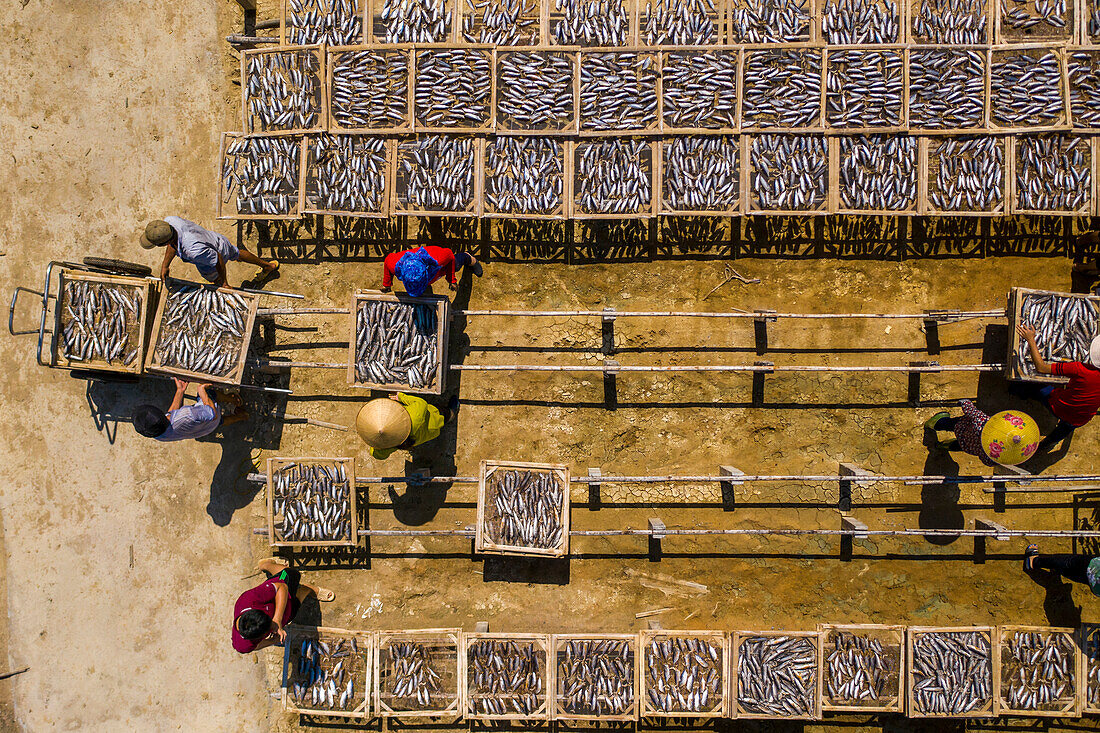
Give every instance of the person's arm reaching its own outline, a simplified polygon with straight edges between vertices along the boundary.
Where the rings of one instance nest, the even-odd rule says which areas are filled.
[[[1051,364],[1043,359],[1036,341],[1036,333],[1034,328],[1027,324],[1019,324],[1016,329],[1018,334],[1027,341],[1031,358],[1035,366],[1037,372],[1041,374],[1052,374],[1052,369]]]
[[[276,594],[274,615],[272,621],[275,628],[275,634],[280,642],[286,639],[286,633],[282,626],[281,618],[283,618],[289,599],[289,590],[287,584],[280,582],[274,583],[276,590]]]
[[[198,385],[198,398],[202,403],[211,408],[216,408],[216,404],[212,398],[209,395],[207,390],[213,385],[206,383]]]
[[[269,636],[260,641],[253,647],[253,651],[257,651],[274,645],[280,641],[280,638],[276,636]],[[281,633],[285,636],[285,632]]]
[[[392,281],[394,273],[394,266],[391,262],[391,257],[387,256],[383,262],[383,274],[381,292],[389,292],[392,286]]]
[[[165,245],[165,254],[161,266],[160,277],[163,285],[167,288],[167,280],[171,263],[177,254],[176,250],[172,244]]]
[[[225,261],[220,252],[217,256],[217,266],[218,278],[213,285],[216,287],[223,287],[227,286],[227,274]]]
[[[180,408],[183,402],[183,398],[187,388],[187,382],[178,378],[172,378],[176,385],[176,391],[172,403],[167,412],[172,412]]]

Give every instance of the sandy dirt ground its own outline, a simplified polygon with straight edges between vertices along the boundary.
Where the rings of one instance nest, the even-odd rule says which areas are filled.
[[[0,685],[0,722],[20,730],[289,730],[308,725],[277,710],[278,651],[240,658],[228,645],[232,599],[258,579],[245,577],[269,548],[252,530],[265,524],[263,492],[243,477],[270,455],[355,455],[366,475],[398,475],[424,467],[439,475],[474,476],[482,458],[561,462],[580,475],[597,466],[606,474],[710,473],[729,463],[748,473],[832,474],[842,460],[885,474],[982,473],[978,459],[927,449],[920,425],[935,410],[976,394],[988,411],[1019,404],[998,375],[933,375],[921,380],[922,406],[909,405],[904,376],[774,375],[755,404],[747,375],[620,375],[610,395],[598,375],[466,373],[447,387],[463,399],[458,417],[435,442],[381,463],[368,458],[355,434],[278,421],[286,413],[350,425],[367,394],[349,389],[341,370],[294,370],[286,404],[254,404],[261,417],[199,442],[164,447],[135,435],[125,419],[136,403],[169,400],[168,383],[149,379],[136,386],[84,382],[35,365],[31,335],[2,350],[0,520],[6,564],[7,629],[0,629],[0,666],[31,670]],[[653,610],[666,628],[813,629],[819,623],[871,622],[934,625],[1018,623],[1071,625],[1097,619],[1098,602],[1079,586],[1035,582],[1019,571],[1023,544],[908,537],[855,541],[848,557],[836,539],[667,539],[657,560],[641,538],[576,538],[568,561],[530,562],[471,557],[468,540],[378,538],[354,552],[288,553],[311,580],[337,590],[336,603],[306,606],[301,619],[344,628],[384,629],[453,626],[469,630],[482,619],[495,631],[635,631],[646,624],[636,615]],[[38,286],[47,261],[96,254],[156,262],[134,242],[145,220],[175,212],[211,226],[218,135],[237,126],[234,60],[220,39],[241,24],[233,4],[208,0],[111,5],[22,0],[0,6],[0,20],[13,39],[1,52],[2,66],[26,83],[4,86],[0,141],[13,162],[0,209],[0,286]],[[561,262],[554,244],[534,247],[536,262],[504,262],[499,249],[485,241],[486,276],[463,282],[454,300],[460,308],[750,310],[908,312],[934,308],[1000,308],[1011,285],[1069,290],[1068,260],[1008,253],[1049,253],[1057,237],[1009,237],[1007,250],[946,237],[946,250],[965,259],[890,259],[890,246],[854,244],[843,252],[783,243],[748,243],[741,254],[800,255],[796,258],[743,257],[732,264],[760,285],[727,284],[703,299],[723,277],[723,264],[680,249],[641,264],[627,261],[650,241],[633,227],[609,263]],[[1004,321],[972,320],[940,328],[941,354],[929,357],[918,321],[781,322],[770,328],[767,354],[756,355],[751,324],[621,318],[615,326],[617,358],[623,364],[747,363],[762,358],[781,364],[898,364],[935,357],[945,364],[1001,361],[1006,337]],[[746,485],[728,512],[714,486],[604,486],[597,504],[579,486],[572,493],[574,528],[641,527],[658,516],[670,527],[836,527],[836,484]],[[986,515],[1017,529],[1095,526],[1096,503],[1073,495],[1013,496],[1000,506],[978,487],[879,485],[855,488],[852,512],[873,528],[958,528]],[[598,320],[471,317],[454,322],[451,347],[455,363],[593,364],[601,360]],[[352,262],[298,233],[293,241],[244,228],[239,235],[287,263],[275,289],[308,294],[311,305],[346,305],[353,290],[377,286],[384,237],[357,248]],[[476,491],[470,483],[411,490],[382,483],[361,493],[369,527],[463,528],[474,522]],[[333,315],[278,319],[258,334],[271,357],[333,362],[345,360],[347,322]],[[1095,470],[1100,427],[1083,428],[1047,473]],[[917,724],[843,719],[831,725],[721,726],[736,730],[911,729]],[[24,300],[16,324],[36,325],[37,305]],[[254,274],[250,267],[232,267],[234,282]],[[579,227],[591,239],[618,235]],[[1036,402],[1025,408],[1051,426]]]

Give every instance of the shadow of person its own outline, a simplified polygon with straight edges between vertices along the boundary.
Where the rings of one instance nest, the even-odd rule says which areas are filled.
[[[964,515],[958,504],[960,496],[959,484],[952,482],[942,482],[937,484],[924,484],[921,489],[921,507],[918,514],[918,526],[923,529],[962,529],[965,525]],[[935,434],[927,429],[924,442],[929,451],[922,475],[941,476],[959,476],[959,466],[948,451],[938,445]],[[925,538],[928,542],[938,545],[948,545],[960,538],[954,536],[933,535]]]
[[[1028,471],[1035,474],[1040,473],[1056,463],[1066,456],[1071,445],[1073,435],[1072,433],[1060,442],[1055,450],[1051,450],[1040,447],[1032,458],[1023,465]]]
[[[1064,581],[1061,576],[1056,573],[1036,569],[1024,572],[1045,590],[1044,611],[1050,624],[1054,626],[1077,628],[1081,623],[1081,607],[1074,604],[1072,596],[1072,589],[1073,583]]]
[[[222,454],[211,479],[207,512],[217,526],[227,526],[237,510],[247,507],[259,492],[261,485],[247,481],[247,476],[254,468],[251,457],[251,443],[245,440],[255,417],[221,428],[209,437],[219,436],[213,441],[221,444]]]

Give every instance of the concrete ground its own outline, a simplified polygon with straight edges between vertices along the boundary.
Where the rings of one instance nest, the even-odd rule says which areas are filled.
[[[285,403],[253,404],[258,418],[198,442],[163,446],[136,435],[125,420],[135,405],[170,397],[166,381],[117,386],[81,381],[34,364],[33,336],[21,336],[2,349],[0,499],[7,623],[0,631],[0,670],[31,668],[0,685],[0,724],[16,730],[290,730],[303,724],[275,706],[277,650],[241,658],[229,646],[230,607],[257,559],[265,556],[263,494],[243,477],[271,455],[353,455],[368,475],[397,475],[422,466],[442,475],[473,475],[486,458],[563,462],[577,474],[598,466],[607,474],[709,473],[730,462],[748,473],[832,474],[842,460],[887,474],[984,472],[978,460],[925,448],[920,423],[935,410],[976,394],[989,412],[1018,402],[997,375],[934,375],[921,380],[922,407],[909,406],[905,377],[873,375],[774,375],[755,405],[746,375],[621,375],[611,396],[597,375],[467,373],[449,383],[464,405],[438,441],[380,463],[368,458],[354,433],[279,422],[284,413],[349,424],[367,395],[347,388],[341,370],[294,370],[288,381],[295,394]],[[858,540],[847,558],[835,539],[668,539],[657,563],[641,539],[578,538],[567,562],[539,563],[472,559],[467,540],[376,539],[356,553],[290,554],[312,580],[337,590],[336,603],[306,607],[304,619],[345,628],[472,627],[480,619],[499,631],[634,631],[653,610],[666,628],[812,629],[819,623],[871,622],[935,625],[1018,623],[1071,625],[1096,619],[1099,605],[1083,588],[1033,581],[1020,572],[1022,544],[910,538]],[[12,39],[0,52],[0,67],[11,71],[0,111],[0,144],[13,161],[0,208],[0,287],[39,286],[47,261],[94,254],[157,262],[135,244],[145,220],[174,212],[212,226],[218,134],[238,125],[234,59],[220,39],[240,26],[239,10],[221,0],[101,4],[22,0],[0,6],[0,22]],[[582,244],[566,257],[552,240],[515,252],[452,226],[444,233],[488,253],[484,279],[464,282],[454,302],[468,308],[704,310],[915,312],[931,307],[1000,308],[1011,285],[1069,290],[1069,261],[1045,256],[1061,245],[1059,222],[974,224],[942,225],[936,252],[964,257],[898,259],[932,238],[916,224],[881,243],[821,222],[761,237],[755,224],[740,241],[735,268],[762,283],[722,285],[724,261],[696,259],[697,250],[656,245],[634,225],[572,231]],[[934,357],[947,364],[1002,360],[1005,322],[973,320],[940,328],[941,355],[929,357],[918,321],[784,321],[770,328],[767,355],[756,355],[751,324],[623,318],[616,325],[618,360],[624,364],[746,363],[763,358],[779,364],[897,364]],[[724,511],[713,486],[604,486],[598,506],[579,488],[572,493],[574,528],[642,527],[655,515],[672,527],[835,527],[836,486],[783,484],[745,486],[733,511]],[[1072,495],[1009,496],[1002,511],[979,487],[879,485],[856,489],[853,512],[874,528],[962,527],[981,514],[1022,529],[1096,526],[1096,501]],[[353,290],[378,285],[377,251],[400,225],[374,227],[348,251],[336,238],[241,229],[240,236],[284,261],[284,274],[270,288],[308,294],[311,305],[346,305]],[[596,320],[469,318],[453,324],[452,361],[464,363],[596,363],[601,339]],[[410,491],[383,483],[362,493],[371,527],[460,528],[473,523],[476,492],[470,484]],[[279,319],[259,332],[272,357],[342,362],[346,322],[333,315]],[[1100,431],[1089,425],[1046,472],[1095,471]],[[917,724],[844,719],[803,729],[911,729]],[[16,326],[37,326],[38,305],[21,298]],[[602,256],[582,243],[620,241]],[[250,267],[232,266],[234,283],[254,274]]]

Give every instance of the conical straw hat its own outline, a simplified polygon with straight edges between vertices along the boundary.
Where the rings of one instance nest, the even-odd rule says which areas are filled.
[[[356,419],[356,430],[365,443],[377,449],[388,449],[398,446],[409,437],[412,425],[410,415],[402,404],[394,400],[386,398],[378,398],[366,403],[359,412]]]

